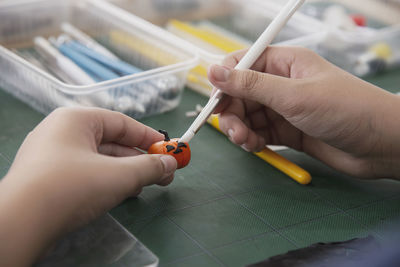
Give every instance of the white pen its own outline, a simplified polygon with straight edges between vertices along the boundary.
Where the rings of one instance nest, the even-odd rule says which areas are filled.
[[[240,70],[249,69],[269,45],[275,37],[281,30],[292,16],[301,6],[306,0],[290,0],[283,8],[251,47],[245,55],[236,66],[235,69]],[[183,142],[185,143],[189,142],[205,123],[216,107],[224,95],[223,92],[218,89],[214,95],[210,99],[202,111],[189,128],[180,139],[179,142]]]

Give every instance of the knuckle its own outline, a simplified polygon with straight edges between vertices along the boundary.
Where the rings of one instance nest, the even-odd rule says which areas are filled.
[[[258,82],[258,76],[256,72],[252,71],[244,71],[239,77],[241,81],[241,85],[242,89],[247,91],[251,91],[254,89]]]
[[[242,50],[236,51],[229,54],[225,57],[222,63],[225,66],[232,67],[232,68],[236,66],[240,59],[243,55],[248,49],[244,49]]]
[[[155,155],[150,155],[150,159],[149,159],[151,167],[152,165],[154,169],[159,173],[163,173],[164,171],[164,166],[161,161],[159,156]]]

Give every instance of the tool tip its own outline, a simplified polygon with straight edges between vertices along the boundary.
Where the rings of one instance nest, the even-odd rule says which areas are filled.
[[[187,143],[194,137],[195,133],[193,131],[189,130],[179,139],[179,142],[186,143]]]

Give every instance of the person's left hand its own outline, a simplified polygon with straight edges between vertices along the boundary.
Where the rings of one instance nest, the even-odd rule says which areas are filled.
[[[151,155],[143,153],[152,144],[165,138],[162,134],[120,113],[95,108],[79,109],[61,108],[52,113],[29,134],[20,148],[8,173],[0,183],[0,237],[2,241],[0,247],[0,266],[15,266],[31,264],[40,253],[62,234],[85,224],[101,215],[127,198],[138,195],[144,186],[152,184],[167,185],[172,182],[177,163],[173,156],[161,155]],[[11,252],[17,257],[8,261]]]

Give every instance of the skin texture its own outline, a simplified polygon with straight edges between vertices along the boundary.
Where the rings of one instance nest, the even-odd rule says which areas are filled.
[[[215,112],[220,113],[220,126],[223,132],[229,136],[232,142],[250,151],[260,151],[266,144],[285,145],[308,154],[345,173],[362,178],[399,178],[400,170],[400,121],[397,117],[400,112],[400,102],[399,97],[366,82],[338,68],[307,49],[290,47],[269,47],[251,68],[252,70],[239,71],[232,69],[243,56],[246,51],[239,51],[227,57],[222,66],[212,65],[209,71],[209,78],[213,85],[227,94]]]
[[[46,118],[28,135],[20,148],[8,173],[0,183],[0,213],[8,216],[0,216],[0,239],[8,242],[0,242],[0,266],[29,266],[58,238],[67,232],[85,224],[99,216],[129,197],[136,196],[141,192],[142,187],[153,184],[166,185],[172,182],[177,163],[173,157],[166,155],[152,155],[144,154],[139,150],[147,150],[152,143],[165,139],[162,134],[120,113],[99,109],[69,109],[63,108],[55,111]]]
[[[272,47],[267,49],[253,67],[253,71],[236,71],[232,69],[246,51],[242,51],[231,55],[224,62],[225,67],[214,66],[210,69],[209,80],[228,95],[215,111],[221,112],[220,126],[233,142],[251,151],[261,150],[266,144],[285,145],[307,153],[337,169],[355,176],[373,178],[399,178],[400,144],[398,138],[400,131],[400,101],[398,97],[342,71],[310,51],[300,48]],[[162,134],[120,113],[98,109],[71,109],[61,108],[52,113],[29,134],[20,148],[8,173],[0,182],[0,225],[0,243],[0,266],[27,266],[32,264],[56,239],[96,218],[129,197],[138,195],[143,187],[152,184],[167,185],[172,182],[177,163],[173,157],[166,155],[147,155],[140,151],[149,149],[150,145],[165,138]]]

